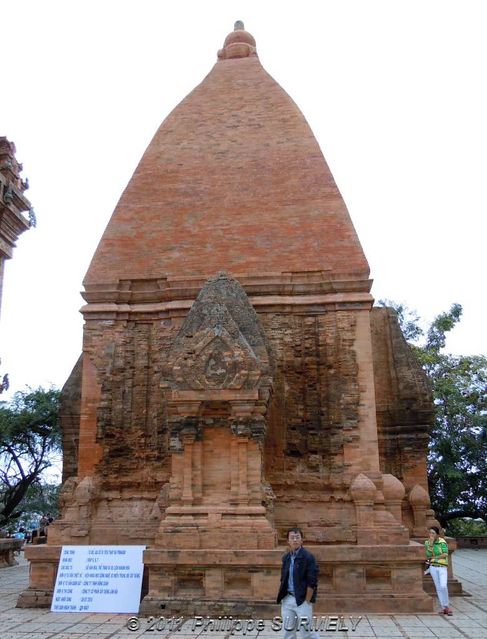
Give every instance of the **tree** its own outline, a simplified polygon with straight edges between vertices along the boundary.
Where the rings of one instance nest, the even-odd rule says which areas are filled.
[[[44,481],[41,478],[39,481],[32,484],[28,489],[21,505],[22,513],[18,519],[12,520],[10,526],[6,526],[13,530],[21,526],[28,530],[38,527],[40,518],[44,515],[49,515],[56,519],[59,514],[58,503],[61,484]]]
[[[59,391],[53,388],[46,390],[39,388],[35,390],[22,391],[15,393],[11,402],[0,407],[0,527],[19,519],[23,511],[23,501],[33,486],[40,484],[43,472],[52,465],[54,454],[61,450],[61,437],[58,418],[59,400]]]
[[[392,306],[396,311],[405,336],[410,342],[431,382],[436,412],[429,445],[428,466],[429,489],[433,508],[442,526],[447,527],[450,522],[464,518],[480,519],[487,523],[487,359],[484,355],[456,356],[444,352],[447,333],[453,329],[460,320],[463,308],[458,304],[453,304],[449,311],[438,315],[425,332],[420,326],[418,316],[404,306],[381,300],[380,305]]]

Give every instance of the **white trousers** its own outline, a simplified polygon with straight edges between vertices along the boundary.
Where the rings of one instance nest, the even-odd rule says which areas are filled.
[[[445,566],[430,566],[430,573],[434,582],[437,594],[441,607],[444,608],[449,606],[449,600],[447,584],[448,578],[448,568]]]
[[[311,630],[313,622],[313,607],[311,603],[303,602],[299,607],[294,596],[288,594],[281,602],[281,614],[283,621],[283,639],[296,639],[298,629],[301,635],[302,639],[319,639],[318,633]]]

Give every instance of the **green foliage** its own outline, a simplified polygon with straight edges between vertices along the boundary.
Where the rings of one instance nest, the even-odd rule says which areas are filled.
[[[424,335],[424,332],[420,325],[420,318],[417,312],[408,308],[405,304],[396,302],[386,299],[382,299],[377,302],[377,306],[393,308],[396,313],[403,335],[408,342],[414,342]]]
[[[435,318],[427,332],[427,340],[424,349],[438,354],[440,350],[445,347],[446,341],[446,333],[453,329],[457,322],[460,320],[462,312],[462,307],[458,304],[453,304],[449,311],[442,313]]]
[[[487,523],[484,521],[479,519],[475,520],[474,519],[458,518],[459,519],[450,520],[447,524],[447,534],[452,537],[469,536],[487,536]]]
[[[56,519],[59,514],[58,503],[61,484],[46,483],[41,480],[32,484],[28,489],[21,505],[22,513],[16,520],[12,520],[10,526],[6,527],[13,532],[20,527],[24,527],[27,531],[38,527],[40,519],[44,515],[49,515]]]
[[[33,487],[40,484],[43,472],[52,465],[53,455],[61,450],[61,437],[58,420],[59,398],[59,391],[51,388],[47,390],[39,389],[15,393],[11,402],[0,406],[0,527],[20,519],[24,509],[23,502]]]
[[[487,358],[480,356],[459,356],[445,355],[438,352],[435,362],[429,352],[427,369],[432,380],[436,407],[436,417],[431,437],[428,465],[430,492],[434,507],[442,524],[457,517],[487,518]]]
[[[458,304],[453,304],[449,311],[440,314],[433,321],[427,331],[415,330],[414,323],[418,321],[417,314],[411,314],[404,305],[397,305],[388,301],[380,303],[395,308],[405,336],[411,343],[431,382],[436,410],[435,420],[431,433],[428,461],[428,478],[432,506],[443,526],[452,520],[468,517],[487,521],[487,358],[481,355],[467,356],[456,356],[442,352],[446,343],[447,333],[453,329],[460,320],[463,308]],[[418,341],[421,336],[425,336],[423,342]]]

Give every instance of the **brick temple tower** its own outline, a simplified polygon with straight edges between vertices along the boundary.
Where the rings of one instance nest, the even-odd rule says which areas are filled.
[[[22,180],[20,174],[23,166],[17,161],[15,155],[16,151],[15,145],[2,135],[0,139],[0,309],[1,307],[4,269],[5,261],[11,258],[18,238],[21,234],[30,227],[29,221],[24,217],[23,213],[31,209],[30,203],[23,193],[28,187],[27,181]]]
[[[64,392],[66,479],[62,493],[62,518],[50,528],[48,547],[30,549],[31,587],[23,596],[23,604],[49,600],[61,544],[147,544],[144,561],[149,581],[141,611],[177,610],[189,614],[202,609],[230,613],[240,610],[273,614],[286,528],[299,524],[320,564],[320,593],[316,610],[431,611],[432,601],[422,590],[422,546],[413,540],[434,520],[427,493],[426,447],[433,406],[424,375],[408,348],[391,311],[373,308],[368,264],[345,205],[314,136],[298,107],[260,65],[254,38],[237,22],[206,79],[162,122],[122,195],[103,235],[85,277],[83,356]]]

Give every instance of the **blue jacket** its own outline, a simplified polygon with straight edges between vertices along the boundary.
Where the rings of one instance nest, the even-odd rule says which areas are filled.
[[[293,575],[294,593],[297,605],[301,605],[305,601],[307,588],[310,587],[314,590],[311,600],[312,604],[316,601],[317,583],[319,569],[315,557],[302,546],[295,559]],[[287,552],[282,558],[281,577],[280,586],[277,598],[277,604],[285,597],[288,591],[288,583],[291,552]]]

